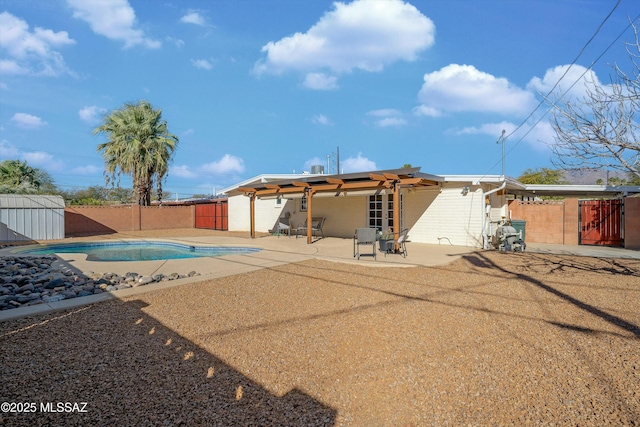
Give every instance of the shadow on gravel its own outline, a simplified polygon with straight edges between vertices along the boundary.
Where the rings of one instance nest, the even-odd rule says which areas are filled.
[[[114,300],[68,312],[0,324],[0,400],[4,402],[34,402],[36,411],[32,413],[0,413],[0,425],[25,426],[63,425],[198,426],[224,425],[301,426],[335,425],[336,411],[295,388],[283,396],[275,396],[257,383],[224,362],[144,313],[145,303],[138,301],[123,302]],[[41,404],[50,403],[56,408],[56,402],[86,403],[85,412],[43,412]],[[33,352],[34,345],[23,345],[28,341],[42,342],[43,352]]]
[[[501,266],[480,253],[464,256],[470,263],[477,265],[482,265],[486,268],[492,268],[503,273],[508,274],[531,284],[572,304],[578,308],[590,313],[614,325],[624,329],[632,333],[636,338],[640,338],[640,327],[619,317],[604,311],[592,305],[582,301],[539,280],[529,275],[520,272],[516,272],[505,269]],[[563,269],[576,268],[594,272],[602,272],[602,268],[591,265],[586,258],[584,263],[571,262],[560,258],[552,260],[548,257],[544,257],[544,263],[549,266],[551,272],[557,271]],[[635,276],[639,273],[635,271],[624,267],[608,272],[623,275],[630,275]],[[616,260],[607,260],[609,262]]]

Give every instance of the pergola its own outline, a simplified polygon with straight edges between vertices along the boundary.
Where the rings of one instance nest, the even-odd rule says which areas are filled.
[[[314,175],[296,180],[287,180],[256,184],[249,187],[241,187],[237,190],[250,198],[250,229],[251,237],[255,239],[255,198],[272,197],[289,197],[302,196],[307,198],[307,224],[312,224],[314,195],[321,193],[334,193],[335,196],[346,195],[350,193],[366,191],[389,190],[393,192],[393,226],[394,240],[398,239],[400,231],[400,188],[433,186],[438,185],[437,177],[424,175],[419,173],[420,168],[404,168],[400,169],[387,170],[363,173],[332,175]],[[307,229],[307,243],[311,244],[313,240],[313,231],[310,225]]]

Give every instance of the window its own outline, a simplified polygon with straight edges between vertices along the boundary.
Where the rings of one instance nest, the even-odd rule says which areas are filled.
[[[300,200],[300,211],[305,212],[307,211],[307,199],[305,194]]]

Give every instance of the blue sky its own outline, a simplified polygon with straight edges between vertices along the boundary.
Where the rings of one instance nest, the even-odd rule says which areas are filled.
[[[528,168],[551,167],[550,148],[554,137],[543,108],[536,110],[542,93],[547,93],[574,61],[609,13],[613,12],[555,90],[565,91],[578,80],[570,91],[576,96],[584,92],[584,80],[606,86],[614,64],[630,66],[623,42],[633,39],[631,28],[615,41],[640,11],[637,0],[595,0],[359,0],[348,2],[281,0],[0,0],[0,160],[17,158],[48,171],[61,188],[68,189],[104,184],[102,159],[95,147],[106,138],[91,134],[105,113],[144,98],[161,110],[170,130],[181,140],[163,188],[180,196],[211,192],[259,174],[300,172],[318,163],[334,174],[339,146],[341,172],[396,168],[408,163],[432,174],[501,174],[501,145],[496,143],[504,128],[507,132],[505,174],[516,177]]]

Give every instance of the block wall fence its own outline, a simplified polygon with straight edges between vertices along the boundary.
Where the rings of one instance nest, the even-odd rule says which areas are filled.
[[[195,228],[195,205],[183,206],[153,206],[145,207],[137,205],[123,205],[121,206],[73,206],[65,208],[65,235],[68,237],[81,235],[146,230],[153,230],[177,228]]]
[[[509,201],[509,210],[512,220],[526,220],[526,242],[533,243],[547,243],[573,245],[577,245],[580,227],[579,220],[579,199],[565,199],[556,201],[527,201],[513,200]],[[624,211],[624,249],[640,249],[640,197],[626,197]]]

